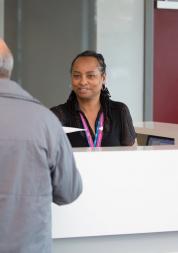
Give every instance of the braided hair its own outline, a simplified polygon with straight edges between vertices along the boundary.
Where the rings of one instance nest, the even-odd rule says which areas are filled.
[[[110,124],[108,124],[111,119],[110,107],[109,105],[111,96],[108,89],[106,88],[105,84],[103,84],[100,95],[100,100],[104,114],[105,118],[105,125],[107,129],[109,125]],[[101,74],[106,74],[106,66],[104,58],[102,54],[96,52],[91,50],[87,50],[77,55],[73,60],[71,64],[70,71],[71,74],[72,72],[73,66],[76,60],[80,57],[92,57],[96,58],[100,66],[100,70]],[[74,108],[77,102],[77,98],[75,92],[73,91],[72,90],[67,101],[68,109],[72,112],[74,112]]]

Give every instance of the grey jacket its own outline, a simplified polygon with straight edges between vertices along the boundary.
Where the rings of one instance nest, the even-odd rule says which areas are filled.
[[[47,253],[51,252],[51,201],[60,205],[69,203],[73,201],[80,195],[82,188],[81,177],[76,167],[71,147],[58,119],[46,108],[14,82],[6,79],[0,79],[0,253]]]

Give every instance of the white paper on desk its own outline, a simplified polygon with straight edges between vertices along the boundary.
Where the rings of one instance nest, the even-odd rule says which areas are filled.
[[[70,133],[80,131],[85,131],[85,129],[79,128],[67,127],[63,127],[64,132],[66,133]]]

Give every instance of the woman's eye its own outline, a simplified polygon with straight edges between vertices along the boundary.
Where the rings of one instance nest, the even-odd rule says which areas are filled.
[[[80,78],[80,75],[76,74],[73,74],[73,78],[78,79]]]
[[[96,78],[95,77],[95,75],[94,74],[90,74],[86,76],[90,79]]]

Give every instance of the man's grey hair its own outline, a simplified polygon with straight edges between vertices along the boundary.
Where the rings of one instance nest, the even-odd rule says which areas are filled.
[[[10,50],[3,39],[0,38],[0,78],[10,78],[11,76],[12,68],[13,70],[13,65],[14,61],[13,56]]]

